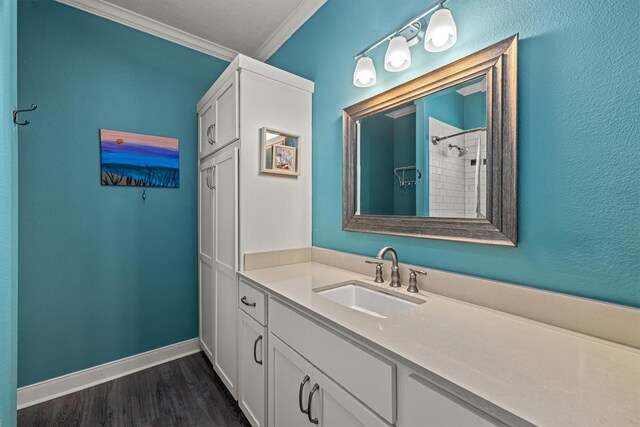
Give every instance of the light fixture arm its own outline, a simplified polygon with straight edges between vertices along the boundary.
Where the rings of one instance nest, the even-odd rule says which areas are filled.
[[[374,49],[387,41],[391,40],[395,36],[414,23],[419,21],[426,16],[440,8],[449,0],[439,0],[428,8],[419,14],[403,24],[382,38],[370,45],[366,48],[356,54],[354,57],[355,61],[364,56],[370,51]]]

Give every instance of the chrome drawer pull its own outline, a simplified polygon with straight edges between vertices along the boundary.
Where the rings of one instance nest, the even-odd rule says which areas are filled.
[[[259,335],[255,341],[254,340],[254,345],[253,350],[254,360],[257,364],[262,365],[263,363],[261,359],[260,362],[257,358],[256,352],[257,348],[257,344],[263,339],[262,335]]]
[[[306,411],[303,407],[302,397],[303,391],[305,385],[310,379],[311,378],[307,375],[306,374],[300,385],[299,390],[299,407],[300,411],[304,414],[308,414],[309,412],[307,408]]]
[[[309,421],[314,424],[318,424],[318,419],[316,418],[312,418],[311,413],[313,394],[319,389],[319,385],[316,383],[311,390],[309,395],[307,413]]]
[[[248,302],[246,296],[244,296],[241,298],[241,302],[245,305],[251,307],[256,307],[256,303],[255,302],[251,303]]]
[[[209,143],[209,144],[213,145],[215,143],[215,139],[211,136],[211,132],[215,129],[215,124],[213,124],[208,127],[206,132],[207,140]]]

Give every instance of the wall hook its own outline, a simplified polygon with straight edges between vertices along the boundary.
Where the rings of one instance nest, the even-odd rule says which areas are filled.
[[[17,119],[17,115],[20,113],[25,112],[29,112],[33,111],[37,109],[37,105],[33,103],[29,109],[25,109],[15,110],[13,112],[13,123],[17,125],[24,126],[29,124],[31,122],[28,120],[23,121],[25,122],[18,122]]]
[[[146,203],[146,189],[143,189],[142,191],[142,195],[143,203]]]

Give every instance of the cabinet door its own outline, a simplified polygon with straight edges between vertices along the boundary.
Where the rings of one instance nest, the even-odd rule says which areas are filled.
[[[266,389],[266,366],[265,362],[266,348],[266,329],[248,315],[242,311],[238,309],[238,338],[239,342],[238,391],[238,404],[253,427],[261,427],[265,426]]]
[[[238,193],[238,147],[228,147],[214,157],[214,236],[214,260],[215,306],[214,314],[215,336],[215,343],[214,368],[233,396],[236,397],[237,359],[237,331],[236,327],[237,319],[237,283],[236,279],[238,230],[237,217]]]
[[[199,123],[199,157],[202,158],[213,152],[216,146],[215,141],[215,122],[216,118],[215,111],[215,103],[212,99],[201,111],[200,109],[198,117]]]
[[[215,122],[215,144],[218,149],[234,141],[239,138],[239,111],[238,72],[236,72],[221,87],[214,96]]]
[[[213,214],[214,210],[213,177],[213,159],[200,163],[199,188],[199,312],[199,334],[201,346],[206,355],[213,361],[214,343],[214,312],[215,306],[214,277],[213,273],[214,259],[213,253],[214,245],[214,239]]]
[[[398,425],[409,427],[417,426],[452,427],[478,427],[504,425],[491,417],[424,379],[414,374],[410,374],[406,382],[405,404],[402,412],[399,416]]]
[[[313,372],[314,391],[311,401],[311,419],[318,419],[318,424],[323,427],[364,426],[374,426],[385,427],[389,425],[344,389],[324,374],[314,367]],[[316,383],[319,387],[314,387]]]
[[[306,409],[311,385],[312,365],[295,352],[274,335],[269,333],[268,347],[269,351],[267,359],[269,364],[268,375],[269,379],[268,383],[269,391],[268,395],[269,403],[268,413],[270,426],[309,426],[308,415],[301,410]]]

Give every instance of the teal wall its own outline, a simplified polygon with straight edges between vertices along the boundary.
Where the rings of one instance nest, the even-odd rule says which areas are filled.
[[[415,165],[416,157],[416,114],[404,115],[393,120],[394,137],[393,138],[393,168]],[[404,215],[415,216],[416,212],[416,187],[410,187],[400,188],[398,179],[394,177],[393,185],[394,215]],[[415,171],[404,172],[407,180],[411,180],[415,179]]]
[[[486,92],[477,92],[475,93],[464,97],[464,129],[470,129],[478,127],[486,127]]]
[[[426,110],[427,126],[428,124],[428,117],[432,117],[440,121],[442,121],[460,129],[464,129],[464,120],[465,116],[464,111],[465,106],[464,99],[465,97],[453,91],[438,93],[424,98],[426,105]]]
[[[364,215],[393,215],[394,182],[393,163],[394,151],[393,142],[394,132],[393,119],[383,115],[376,115],[364,119],[361,123],[361,183],[360,212]]]
[[[270,63],[315,81],[313,105],[313,243],[318,246],[373,256],[386,243],[397,248],[401,261],[640,307],[640,244],[640,196],[638,192],[640,147],[637,142],[640,129],[640,104],[638,60],[640,56],[637,27],[640,5],[637,0],[620,0],[605,7],[598,1],[571,2],[551,0],[512,1],[508,0],[451,0],[448,4],[458,25],[458,43],[444,53],[427,53],[418,46],[412,48],[412,68],[400,73],[388,73],[382,68],[383,47],[373,54],[378,73],[378,83],[370,88],[357,88],[352,85],[353,55],[426,7],[423,0],[408,0],[400,2],[359,0],[330,0],[271,57]],[[500,247],[349,232],[341,230],[342,164],[341,109],[465,56],[516,33],[520,33],[518,94],[519,172],[519,244],[517,248]]]
[[[16,37],[17,9],[16,0],[0,0],[0,118],[0,191],[0,427],[10,427],[16,424],[17,344],[17,269],[18,265],[17,240],[17,163],[18,158],[17,129],[10,119],[17,100]]]
[[[25,385],[192,338],[197,337],[197,128],[196,103],[228,63],[52,1],[19,1],[19,104],[38,103],[38,110],[30,115],[32,124],[20,130],[19,323],[19,385]],[[141,188],[104,187],[100,183],[99,128],[180,138],[180,189],[148,188],[146,204],[141,199]]]
[[[394,168],[415,164],[416,124],[415,114],[407,115],[394,119],[382,114],[363,119],[361,123],[360,153],[361,159],[361,180],[360,213],[364,215],[415,215],[415,187],[401,189],[394,173]],[[414,179],[413,171],[406,174],[406,179]]]

